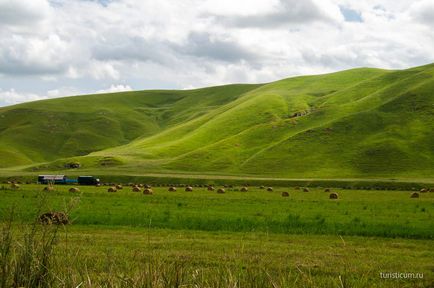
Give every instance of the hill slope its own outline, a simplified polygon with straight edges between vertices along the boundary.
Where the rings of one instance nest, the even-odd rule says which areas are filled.
[[[67,98],[25,104],[0,109],[0,156],[9,157],[9,166],[54,160],[74,155],[88,155],[59,160],[43,165],[37,169],[61,170],[65,162],[73,160],[82,163],[84,168],[136,172],[186,172],[275,176],[282,177],[432,177],[434,168],[434,64],[405,70],[395,71],[363,68],[323,75],[290,78],[262,85],[233,85],[186,91],[146,91]]]

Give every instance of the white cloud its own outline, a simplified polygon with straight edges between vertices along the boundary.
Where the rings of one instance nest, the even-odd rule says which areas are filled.
[[[14,90],[16,89],[10,89],[5,91],[1,89],[0,90],[0,105],[11,105],[23,102],[33,101],[45,99],[48,97],[43,97],[39,95],[32,93],[19,93]]]
[[[111,83],[127,83],[136,89],[197,87],[236,82],[265,82],[294,75],[322,73],[361,66],[371,66],[385,68],[402,68],[425,64],[434,61],[433,0],[406,1],[370,0],[363,1],[351,0],[242,0],[238,1],[222,0],[147,1],[131,0],[105,1],[103,6],[100,1],[62,0],[0,0],[0,86],[4,91],[32,91],[27,96],[15,97],[16,101],[25,101],[33,99],[30,95],[44,95],[52,97],[81,94],[85,92],[99,91],[100,87],[111,87],[107,91],[127,90],[129,85],[115,85]],[[348,22],[354,15],[342,15],[342,7],[360,16],[361,22]],[[1,104],[18,102],[7,102],[0,98]]]
[[[108,89],[104,89],[96,91],[96,93],[112,93],[119,92],[132,91],[132,88],[128,85],[121,85],[123,84],[114,85],[112,84]]]

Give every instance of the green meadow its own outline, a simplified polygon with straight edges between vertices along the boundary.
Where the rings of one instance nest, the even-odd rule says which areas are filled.
[[[108,187],[80,187],[80,193],[68,192],[70,186],[57,185],[53,191],[42,191],[45,186],[32,184],[13,189],[6,185],[0,190],[2,218],[5,227],[13,207],[12,233],[19,244],[25,245],[31,231],[35,231],[36,239],[33,248],[44,247],[44,239],[56,231],[55,242],[51,248],[50,261],[45,261],[50,268],[44,279],[53,287],[185,287],[429,287],[434,281],[432,260],[434,192],[420,193],[420,198],[410,198],[411,191],[386,191],[330,189],[340,196],[337,200],[329,199],[329,192],[324,192],[324,188],[309,188],[309,192],[291,187],[274,187],[272,192],[252,186],[247,192],[241,192],[240,187],[226,188],[224,195],[201,187],[193,187],[192,193],[179,186],[176,192],[169,192],[167,187],[153,187],[153,196],[134,191],[128,186],[114,193],[107,192]],[[31,225],[39,213],[47,211],[68,211],[73,225],[59,226]],[[381,279],[379,272],[389,273],[396,272],[423,273],[423,279]],[[19,245],[11,262],[21,253]],[[290,197],[282,197],[281,192],[288,192]]]

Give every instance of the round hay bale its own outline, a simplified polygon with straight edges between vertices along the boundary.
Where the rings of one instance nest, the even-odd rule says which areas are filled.
[[[214,187],[210,185],[210,186],[207,187],[207,190],[209,191],[213,191],[216,189]]]
[[[168,188],[168,191],[171,192],[176,192],[176,188],[172,186]]]
[[[136,186],[135,185],[132,189],[132,192],[140,192],[141,191],[140,187]]]
[[[429,192],[434,192],[434,188],[431,188]]]
[[[420,188],[420,193],[424,193],[428,192],[428,189],[424,188],[422,188],[421,190]]]
[[[338,194],[336,192],[332,192],[331,194],[330,192],[329,199],[338,199]]]
[[[273,190],[273,188],[272,187],[268,187],[267,190],[268,192],[272,192]]]
[[[186,192],[192,192],[193,190],[194,189],[190,186],[187,186],[185,189]]]
[[[331,192],[330,188],[327,188],[323,191],[328,193]]]
[[[303,187],[303,192],[309,192],[309,188],[305,187],[304,189]]]
[[[152,188],[151,185],[146,184],[142,187],[145,187],[147,189],[151,189]]]
[[[50,191],[54,191],[54,187],[50,185],[51,186],[47,186],[43,188],[43,191],[49,192]]]
[[[71,187],[69,190],[69,192],[73,193],[77,193],[80,192],[80,189],[76,187]]]
[[[109,187],[107,191],[110,192],[117,192],[117,191],[116,187],[112,186],[114,187]]]
[[[223,188],[219,188],[217,191],[218,194],[224,194],[225,193],[225,189]]]
[[[143,192],[144,195],[152,195],[153,194],[153,190],[150,188],[145,188]]]
[[[284,197],[289,197],[289,193],[287,192],[282,192],[281,196]]]
[[[68,216],[63,212],[47,212],[45,213],[44,213],[39,216],[39,220],[41,224],[49,225],[53,224],[58,225],[65,225],[70,223],[69,220]]]
[[[411,198],[419,198],[419,196],[420,196],[418,192],[413,192],[410,197]]]
[[[239,190],[242,192],[247,192],[248,190],[248,188],[244,186],[245,187],[243,187]]]
[[[117,190],[122,190],[123,188],[124,187],[120,184],[119,184],[115,186]]]
[[[262,189],[265,189],[265,186],[261,186],[258,188]]]
[[[11,185],[11,189],[12,189],[16,190],[20,188],[20,185],[15,183],[12,183]]]

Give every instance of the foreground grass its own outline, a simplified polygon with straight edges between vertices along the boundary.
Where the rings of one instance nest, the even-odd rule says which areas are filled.
[[[95,226],[72,226],[57,231],[57,242],[49,261],[46,260],[48,273],[42,282],[47,287],[256,287],[429,287],[433,284],[432,241],[422,240],[388,239],[367,237],[340,237],[336,236],[288,235],[261,233],[208,232],[194,231],[119,227],[115,229]],[[407,272],[423,274],[423,279],[382,279],[379,272]],[[20,240],[19,236],[21,232],[14,230],[13,234]]]

